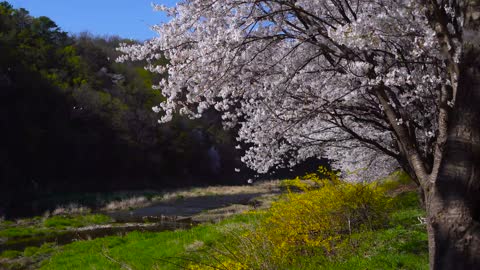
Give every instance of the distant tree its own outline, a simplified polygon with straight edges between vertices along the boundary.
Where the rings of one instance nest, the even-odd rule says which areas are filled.
[[[400,166],[410,175],[423,191],[427,212],[431,269],[480,269],[480,109],[480,2],[476,0],[437,1],[433,0],[376,0],[360,1],[338,0],[317,1],[305,0],[183,0],[173,8],[157,6],[158,10],[166,11],[171,17],[170,22],[154,27],[160,36],[142,45],[125,45],[121,49],[125,54],[119,60],[154,60],[165,56],[169,61],[168,66],[148,65],[150,71],[169,74],[158,86],[167,100],[153,109],[164,112],[162,120],[167,121],[177,112],[196,117],[210,107],[222,112],[226,126],[239,126],[239,138],[251,146],[242,160],[262,173],[288,159],[292,165],[311,156],[326,157],[335,161],[334,165],[345,172],[358,172],[349,176],[363,179],[376,178]]]

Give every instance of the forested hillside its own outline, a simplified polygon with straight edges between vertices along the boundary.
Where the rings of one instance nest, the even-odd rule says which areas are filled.
[[[53,21],[46,17],[33,18],[25,9],[15,9],[6,2],[1,2],[0,7],[0,123],[1,136],[0,157],[0,216],[20,213],[42,207],[31,204],[36,198],[60,191],[103,191],[107,190],[159,188],[196,184],[241,182],[241,174],[236,174],[234,168],[242,166],[239,159],[240,153],[235,150],[235,140],[231,133],[223,130],[219,115],[212,111],[200,119],[194,120],[178,117],[165,126],[157,123],[158,116],[150,109],[162,100],[161,93],[150,88],[159,78],[144,70],[142,62],[121,64],[114,62],[118,55],[116,49],[120,43],[135,43],[118,37],[96,37],[86,33],[71,36],[61,30]]]

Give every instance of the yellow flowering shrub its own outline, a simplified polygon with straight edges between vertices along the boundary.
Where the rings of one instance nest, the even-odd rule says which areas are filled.
[[[214,251],[216,259],[219,263],[214,266],[220,269],[289,269],[287,265],[295,265],[298,259],[306,255],[323,255],[327,256],[335,252],[335,246],[347,238],[350,234],[366,230],[372,230],[386,225],[388,214],[390,210],[390,198],[386,196],[384,190],[375,183],[351,183],[343,181],[333,172],[321,167],[318,172],[284,182],[287,193],[279,200],[273,203],[271,208],[265,212],[265,216],[255,228],[246,230],[243,234],[230,237],[230,244]],[[212,269],[207,267],[190,269]]]
[[[267,217],[259,229],[277,249],[276,253],[280,256],[290,252],[300,252],[305,253],[322,250],[327,254],[332,253],[333,248],[342,238],[360,230],[370,230],[385,225],[389,210],[390,199],[386,196],[384,191],[374,183],[349,183],[341,180],[335,173],[321,166],[317,172],[285,182],[288,192],[283,200],[275,202],[270,209]],[[291,192],[298,189],[303,192]]]
[[[205,270],[218,269],[239,270],[246,270],[250,269],[245,265],[240,262],[232,260],[233,259],[224,258],[223,260],[214,265],[193,263],[187,266],[186,269],[191,270]]]
[[[326,184],[337,184],[341,182],[341,181],[337,174],[323,166],[320,166],[316,172],[307,174],[302,177],[297,177],[294,179],[290,179],[284,180],[282,184],[290,193],[293,191],[301,191],[305,192],[321,188]]]

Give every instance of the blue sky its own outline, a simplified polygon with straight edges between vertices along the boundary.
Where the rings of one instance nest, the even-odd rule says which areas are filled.
[[[125,38],[131,38],[141,40],[152,38],[157,35],[149,29],[149,27],[166,21],[168,19],[160,12],[154,12],[151,6],[151,3],[163,4],[169,6],[174,6],[177,0],[71,0],[6,0],[16,8],[24,8],[28,10],[32,16],[47,16],[57,23],[63,30],[72,33],[78,33],[84,31],[88,31],[97,35],[118,35]]]

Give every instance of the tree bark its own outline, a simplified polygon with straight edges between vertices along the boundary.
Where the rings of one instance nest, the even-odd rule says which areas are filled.
[[[480,13],[474,15],[475,21],[465,24],[463,46],[463,55],[460,60],[456,103],[449,118],[448,129],[448,135],[443,157],[437,178],[425,184],[424,188],[427,214],[427,227],[429,239],[430,269],[480,269],[480,31],[477,23]]]
[[[428,213],[427,220],[427,227],[429,242],[430,269],[460,270],[461,269],[480,269],[480,228],[475,211],[476,206],[472,205],[462,199],[445,198],[442,194],[447,192],[443,188],[433,188],[428,195],[428,202],[427,209]],[[447,193],[452,193],[450,189]]]

